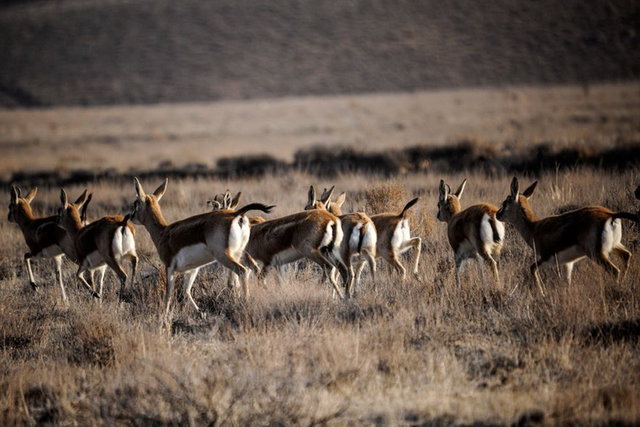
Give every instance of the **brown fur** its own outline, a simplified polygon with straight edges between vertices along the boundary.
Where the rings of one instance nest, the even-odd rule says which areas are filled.
[[[448,223],[447,232],[448,238],[452,249],[456,252],[461,244],[468,239],[473,245],[477,247],[481,241],[480,232],[480,228],[483,217],[486,213],[490,218],[494,218],[498,209],[496,206],[488,204],[477,204],[455,214]]]
[[[116,233],[124,226],[128,228],[135,237],[135,229],[132,223],[126,217],[118,215],[106,216],[85,226],[82,219],[84,208],[89,199],[86,191],[73,203],[68,203],[66,192],[61,189],[61,199],[62,205],[58,220],[59,224],[64,228],[69,236],[73,240],[79,266],[76,276],[96,297],[101,297],[102,289],[102,277],[100,281],[100,288],[97,293],[93,288],[93,279],[90,274],[90,284],[83,275],[86,270],[91,272],[94,268],[88,264],[87,257],[97,251],[106,264],[115,272],[121,282],[120,296],[122,297],[126,285],[127,275],[120,265],[113,252],[113,241]],[[137,257],[135,253],[130,255],[132,266],[132,281],[135,274],[137,263]]]
[[[335,222],[336,217],[326,211],[312,210],[298,213],[256,224],[251,230],[251,237],[246,250],[253,258],[262,262],[267,266],[271,263],[273,255],[290,248],[301,250],[305,247],[320,249],[320,245],[326,231],[327,224],[331,221]]]
[[[56,267],[56,273],[63,300],[67,299],[62,278],[62,256],[66,255],[75,262],[76,258],[74,246],[72,241],[64,230],[56,225],[56,216],[36,218],[31,210],[30,203],[37,193],[37,188],[32,189],[24,198],[20,198],[20,190],[16,187],[12,187],[9,208],[8,221],[17,223],[23,235],[25,241],[30,251],[24,254],[24,261],[26,265],[30,284],[34,290],[38,288],[31,267],[31,259],[35,257],[53,257]],[[45,249],[48,252],[45,256]]]
[[[520,195],[518,180],[514,177],[511,184],[511,194],[506,198],[497,214],[497,218],[503,218],[514,225],[525,241],[535,252],[537,260],[529,267],[542,294],[544,293],[538,271],[540,265],[551,260],[556,255],[567,249],[576,247],[582,255],[591,258],[619,280],[621,276],[620,271],[609,259],[609,253],[605,253],[602,243],[602,232],[607,221],[619,218],[637,218],[631,214],[614,212],[606,208],[598,206],[589,206],[539,220],[529,205],[529,199],[535,190],[537,183],[536,181]],[[621,243],[613,247],[612,252],[617,254],[624,260],[623,277],[627,269],[631,254]],[[573,262],[581,258],[578,256],[562,262],[567,270],[567,280],[571,282],[571,273]]]

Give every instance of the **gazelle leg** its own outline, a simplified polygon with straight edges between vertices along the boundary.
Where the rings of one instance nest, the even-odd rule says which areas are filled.
[[[595,261],[599,264],[610,274],[615,278],[616,283],[618,283],[620,278],[620,270],[612,263],[607,254],[601,252],[596,254]]]
[[[532,264],[530,268],[531,273],[534,277],[535,282],[542,296],[545,296],[544,290],[541,279],[539,273],[539,267],[546,262],[552,257],[547,255],[546,257],[542,257]]]
[[[120,288],[119,297],[122,301],[126,285],[127,277],[126,273],[119,264],[118,262],[113,259],[107,259],[107,265],[115,272],[118,277],[120,281]]]
[[[30,253],[25,253],[24,258],[25,263],[26,263],[28,275],[29,277],[30,285],[34,291],[38,289],[38,285],[35,282],[34,276],[32,271],[31,262],[32,254]]]
[[[391,265],[395,268],[397,272],[401,274],[401,279],[403,283],[406,279],[406,270],[405,268],[399,260],[396,251],[392,250],[390,254],[390,256],[388,260]]]
[[[247,298],[249,297],[249,292],[247,280],[247,268],[238,262],[229,252],[230,251],[225,251],[225,256],[217,260],[224,266],[228,268],[233,272],[238,275],[240,280],[243,291],[244,297]]]
[[[623,260],[624,264],[622,271],[621,280],[625,280],[626,276],[632,255],[630,251],[622,245],[620,245],[613,248],[612,252],[616,253]]]
[[[84,276],[84,272],[87,271],[86,267],[81,263],[77,271],[76,276],[80,281],[80,283],[88,289],[91,293],[94,298],[99,298],[101,297],[93,288],[87,281]]]
[[[200,312],[200,310],[193,298],[191,291],[197,275],[199,271],[199,268],[195,268],[184,273],[184,278],[183,278],[185,285],[184,284],[185,289],[185,293],[188,299],[197,311]]]
[[[174,269],[171,265],[170,267],[166,268],[166,275],[167,287],[165,297],[165,304],[164,317],[165,321],[168,321],[169,315],[170,305],[171,299],[173,295],[175,284]]]
[[[565,274],[568,285],[571,285],[573,268],[574,266],[574,262],[568,262],[564,264]]]
[[[137,268],[138,262],[139,260],[137,254],[134,253],[129,255],[131,266],[131,278],[130,283],[131,281],[131,286],[133,287],[135,283],[135,279]]]
[[[327,258],[323,256],[321,252],[316,250],[312,250],[307,256],[307,258],[318,264],[322,268],[328,270],[335,267]],[[333,288],[335,293],[341,298],[344,298],[345,296],[340,289],[337,282],[329,272],[327,275]]]
[[[376,280],[376,276],[377,264],[375,258],[371,253],[371,252],[367,250],[363,250],[362,255],[366,260],[370,268],[372,279],[374,282]]]
[[[491,254],[485,251],[486,252],[480,252],[479,254],[482,259],[483,260],[491,267],[494,278],[496,285],[500,286],[500,279],[496,261],[494,259],[491,255]],[[481,263],[481,260],[479,260],[479,263]],[[480,268],[482,269],[482,267],[480,264]],[[483,277],[483,282],[484,280],[484,275]]]
[[[100,274],[99,278],[98,287],[98,292],[101,297],[103,295],[103,291],[104,279],[107,267],[106,264],[98,269]],[[93,270],[91,273],[91,279],[93,285]]]
[[[64,302],[67,302],[67,297],[64,286],[62,278],[62,256],[60,255],[61,256],[56,256],[54,259],[56,266],[56,272],[59,285],[61,290],[62,298]]]

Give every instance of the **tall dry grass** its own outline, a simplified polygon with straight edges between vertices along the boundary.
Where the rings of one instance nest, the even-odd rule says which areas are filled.
[[[226,288],[226,275],[218,266],[204,268],[195,283],[194,296],[208,316],[202,320],[185,301],[174,303],[171,331],[159,329],[159,314],[165,286],[160,263],[146,231],[139,227],[136,238],[142,260],[141,271],[124,304],[117,301],[115,278],[109,272],[106,297],[101,303],[91,300],[85,290],[76,287],[71,263],[64,264],[70,303],[64,306],[54,282],[52,262],[36,262],[36,275],[44,285],[38,293],[30,292],[22,260],[25,246],[15,224],[0,223],[4,243],[0,247],[0,424],[44,423],[65,424],[356,424],[559,423],[639,422],[640,418],[640,302],[638,298],[639,257],[633,257],[627,278],[617,285],[589,260],[577,264],[572,287],[556,277],[553,267],[543,273],[548,295],[541,297],[532,285],[527,271],[533,255],[509,226],[501,264],[502,287],[484,286],[472,264],[459,289],[454,285],[452,252],[447,244],[444,223],[418,226],[425,246],[421,266],[422,284],[411,280],[404,283],[380,262],[381,273],[375,284],[366,272],[362,290],[355,301],[336,301],[314,267],[302,264],[290,267],[281,287],[270,277],[265,288],[253,284],[251,299],[243,302]],[[410,175],[391,183],[367,176],[345,176],[331,182],[314,182],[306,175],[237,181],[171,181],[161,204],[168,221],[206,211],[205,199],[228,188],[243,191],[244,202],[257,201],[278,205],[272,218],[302,209],[308,185],[329,186],[348,193],[346,208],[397,211],[415,194],[421,198],[411,221],[434,221],[440,175]],[[640,179],[637,171],[622,174],[579,170],[542,177],[531,205],[540,216],[548,215],[565,205],[601,204],[616,209],[636,210],[638,206],[631,192]],[[93,217],[124,210],[134,197],[133,186],[99,183],[90,187],[95,194],[89,214]],[[509,177],[491,178],[472,173],[462,201],[463,207],[481,201],[499,204],[508,193]],[[41,214],[55,211],[58,190],[42,188],[37,197],[36,211]],[[638,227],[624,223],[624,241],[636,254],[640,243]],[[446,182],[458,183],[463,175],[447,175]],[[153,188],[161,182],[144,182],[145,188]],[[68,188],[72,197],[82,188]]]

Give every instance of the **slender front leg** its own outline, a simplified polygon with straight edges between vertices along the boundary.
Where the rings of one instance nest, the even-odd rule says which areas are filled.
[[[541,279],[539,273],[539,267],[550,259],[550,255],[546,257],[542,257],[532,264],[530,268],[531,273],[534,277],[535,282],[542,296],[545,296],[544,290]]]
[[[174,271],[173,267],[166,268],[166,273],[167,287],[165,297],[165,304],[164,317],[165,321],[168,321],[169,315],[170,304],[171,300],[174,290]]]

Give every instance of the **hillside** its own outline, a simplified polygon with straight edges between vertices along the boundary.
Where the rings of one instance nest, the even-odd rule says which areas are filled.
[[[185,0],[63,1],[2,2],[0,13],[0,107],[126,104],[258,98],[303,95],[406,91],[425,89],[517,84],[580,83],[637,79],[640,75],[640,37],[636,29],[640,18],[640,3],[633,1],[566,1],[560,6],[552,0],[534,2],[416,1],[305,1],[281,0],[266,2],[243,0],[230,2]]]

